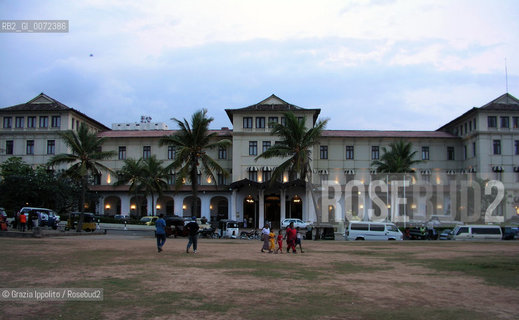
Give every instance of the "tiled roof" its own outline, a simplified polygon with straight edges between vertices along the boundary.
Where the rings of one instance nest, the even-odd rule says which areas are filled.
[[[26,103],[16,105],[0,109],[0,112],[8,111],[9,112],[36,112],[34,111],[43,112],[49,112],[70,111],[74,112],[88,119],[99,126],[104,130],[111,130],[101,123],[94,119],[79,111],[67,106],[64,104],[48,96],[41,92],[40,94],[31,100]]]
[[[158,138],[168,136],[176,133],[178,130],[111,130],[107,131],[101,132],[97,135],[101,137],[112,138]],[[216,133],[217,136],[222,137],[230,137],[232,134],[232,130],[209,130],[209,133]]]
[[[267,98],[256,104],[251,105],[247,107],[234,109],[224,109],[232,123],[233,121],[233,113],[237,111],[240,112],[258,112],[273,111],[277,112],[290,111],[308,111],[313,112],[314,116],[314,122],[315,122],[320,112],[320,109],[310,109],[302,108],[298,106],[291,104],[273,94]]]
[[[367,130],[324,130],[321,137],[334,137],[357,138],[443,138],[441,139],[450,138],[458,138],[458,137],[449,133],[440,131],[389,131]]]

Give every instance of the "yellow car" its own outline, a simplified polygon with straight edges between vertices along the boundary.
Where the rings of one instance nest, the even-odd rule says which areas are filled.
[[[147,225],[147,226],[151,226],[155,225],[155,224],[159,217],[157,216],[145,216],[140,219],[140,223]]]

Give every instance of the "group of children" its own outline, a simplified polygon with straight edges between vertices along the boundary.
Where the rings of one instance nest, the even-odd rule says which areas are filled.
[[[299,227],[295,228],[297,229],[293,229],[295,232],[295,239],[294,243],[289,237],[283,235],[283,229],[280,229],[277,236],[271,228],[269,235],[269,252],[278,253],[283,253],[283,239],[287,238],[287,247],[286,251],[288,252],[292,247],[293,253],[297,253],[296,248],[299,244],[300,253],[304,253],[302,246],[302,236],[299,231]],[[275,247],[277,242],[277,249]],[[287,231],[291,231],[288,228]]]

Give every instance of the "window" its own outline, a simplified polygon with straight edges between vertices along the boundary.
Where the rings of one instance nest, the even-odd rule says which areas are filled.
[[[252,117],[244,117],[243,120],[243,128],[252,128]]]
[[[474,141],[472,144],[473,153],[473,157],[477,156],[476,155],[476,144]]]
[[[39,121],[39,127],[42,128],[47,128],[48,126],[48,116],[40,116]]]
[[[346,146],[346,159],[354,159],[354,146]]]
[[[76,119],[72,118],[71,123],[71,129],[74,130],[75,126],[75,120]]]
[[[497,117],[495,116],[488,116],[487,120],[488,124],[488,128],[497,128]]]
[[[501,141],[499,140],[493,140],[493,154],[496,155],[500,155],[501,153]]]
[[[76,130],[79,130],[80,124],[79,125],[79,120],[76,120]]]
[[[512,116],[512,125],[513,129],[519,129],[519,117],[514,116],[513,118]]]
[[[463,227],[459,228],[456,234],[457,235],[459,235],[463,233],[468,233],[468,227]]]
[[[385,225],[379,224],[371,224],[370,227],[370,231],[383,232],[385,231]]]
[[[24,117],[16,117],[15,120],[15,128],[23,128],[24,126]]]
[[[121,160],[125,160],[126,158],[126,146],[119,146],[118,151],[118,159]]]
[[[35,128],[36,126],[36,117],[34,116],[28,116],[27,119],[27,128]]]
[[[61,125],[61,117],[59,116],[52,116],[51,121],[51,127],[55,128],[59,128]]]
[[[464,155],[464,159],[465,161],[468,157],[467,151],[467,147],[465,144],[464,148],[464,152],[463,157]]]
[[[367,224],[356,223],[352,223],[350,227],[351,230],[355,230],[368,231],[369,225]]]
[[[280,121],[281,125],[285,126],[286,124],[286,117],[281,117],[281,123]]]
[[[509,128],[509,117],[500,117],[500,122],[501,122],[500,124],[501,128]]]
[[[252,181],[257,181],[257,171],[249,171],[249,180]]]
[[[51,155],[55,154],[55,140],[48,140],[47,143],[47,154]]]
[[[4,117],[3,120],[3,128],[12,128],[12,117]]]
[[[423,148],[422,146],[422,160],[429,160],[429,148],[428,146],[424,146]]]
[[[7,140],[6,143],[6,154],[9,155],[13,155],[14,151],[14,144],[13,140]]]
[[[257,155],[257,141],[249,141],[249,155]]]
[[[265,128],[265,117],[256,117],[256,128]]]
[[[454,147],[450,146],[451,147],[447,147],[447,160],[455,160],[455,151]]]
[[[218,152],[218,159],[227,159],[227,148],[225,147],[219,147]]]
[[[170,185],[174,185],[176,180],[176,175],[174,171],[170,171],[168,175],[167,176],[167,184]]]
[[[151,157],[151,146],[143,146],[143,157],[141,158],[146,159],[147,159]]]
[[[168,160],[172,160],[176,158],[176,147],[174,146],[168,146],[168,150],[167,153],[168,151],[167,157],[168,155]]]
[[[514,153],[515,155],[519,155],[519,140],[515,140],[514,143]]]
[[[268,150],[271,146],[271,141],[263,141],[262,146],[262,152],[264,152]]]
[[[304,117],[297,117],[299,123],[304,123]]]
[[[272,172],[270,171],[263,171],[263,181],[265,182],[270,181],[272,176]]]
[[[374,160],[378,160],[379,158],[379,146],[372,146],[371,155],[371,159]]]
[[[328,159],[328,146],[320,146],[320,159]]]
[[[226,184],[226,180],[224,174],[220,172],[221,173],[218,173],[217,177],[217,181],[218,185],[224,185]]]
[[[471,133],[472,129],[472,121],[469,121],[469,130]]]
[[[278,117],[268,117],[268,128],[273,128],[275,124],[279,123],[278,122]]]
[[[476,130],[476,119],[473,119],[473,129]]]
[[[102,175],[100,174],[97,174],[93,175],[93,184],[96,185],[101,185],[101,181]]]
[[[26,154],[31,155],[35,154],[34,153],[34,140],[27,140],[26,145]]]

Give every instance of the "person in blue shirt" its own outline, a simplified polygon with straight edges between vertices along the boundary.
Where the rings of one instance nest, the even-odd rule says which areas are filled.
[[[166,230],[165,232],[166,227],[166,223],[164,219],[164,215],[160,213],[159,218],[156,222],[155,227],[156,225],[156,232],[157,248],[159,253],[164,250],[162,248],[166,241]]]

